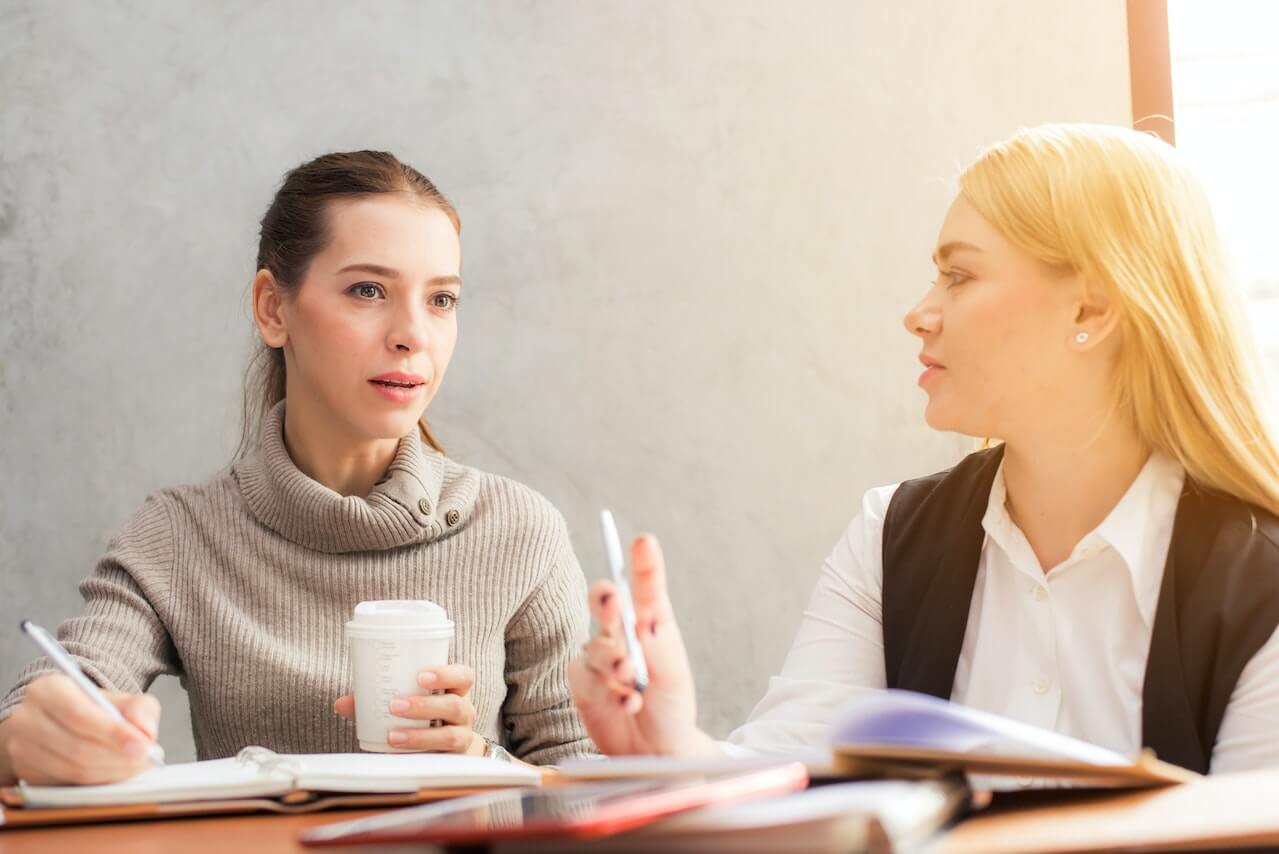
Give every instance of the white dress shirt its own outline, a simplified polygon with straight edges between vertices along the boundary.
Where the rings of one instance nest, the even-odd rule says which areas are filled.
[[[1080,541],[1068,559],[1044,573],[1024,534],[1007,514],[1002,463],[997,472],[982,525],[986,533],[951,700],[1074,737],[1134,757],[1141,746],[1144,677],[1154,618],[1184,474],[1177,461],[1155,452],[1104,522]],[[867,491],[861,509],[825,563],[780,676],[775,676],[747,723],[730,735],[729,744],[764,751],[812,750],[827,744],[827,726],[836,710],[856,692],[886,688],[882,627],[882,525],[896,485]],[[1279,630],[1245,666],[1230,699],[1210,762],[1213,773],[1279,765]]]

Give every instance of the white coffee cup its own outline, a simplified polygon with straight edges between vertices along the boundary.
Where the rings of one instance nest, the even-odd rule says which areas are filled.
[[[419,685],[416,676],[422,668],[448,664],[449,646],[454,634],[454,626],[441,606],[425,600],[385,600],[361,602],[356,606],[353,618],[344,625],[351,656],[356,712],[357,736],[361,750],[386,753],[411,752],[390,746],[386,738],[391,728],[406,729],[440,726],[440,721],[418,721],[392,716],[388,704],[397,697],[436,693]]]

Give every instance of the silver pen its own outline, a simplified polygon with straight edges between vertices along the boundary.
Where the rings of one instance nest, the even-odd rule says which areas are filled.
[[[22,630],[57,668],[69,677],[86,693],[91,700],[116,720],[142,732],[136,725],[126,719],[116,706],[111,703],[102,692],[83,672],[78,664],[48,631],[28,620],[23,620],[20,625]],[[157,767],[164,767],[164,753],[159,744],[152,742],[146,757]],[[149,739],[150,735],[143,733]]]
[[[628,656],[632,666],[636,691],[642,693],[647,688],[649,676],[643,651],[636,634],[636,619],[630,587],[625,577],[623,552],[614,519],[610,511],[606,509],[601,511],[601,527],[612,580],[618,592],[624,638]]]

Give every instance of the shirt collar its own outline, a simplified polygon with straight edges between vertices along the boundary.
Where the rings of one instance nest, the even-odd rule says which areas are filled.
[[[1184,470],[1174,459],[1159,451],[1154,451],[1120,500],[1098,527],[1081,539],[1069,561],[1092,559],[1108,546],[1114,550],[1130,575],[1140,613],[1147,626],[1152,625],[1175,518],[1184,482]],[[987,534],[1018,568],[1033,567],[1036,577],[1043,577],[1028,543],[1007,512],[1003,460],[994,479],[982,525]]]

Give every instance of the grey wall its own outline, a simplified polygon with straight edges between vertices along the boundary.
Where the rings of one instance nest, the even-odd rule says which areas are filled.
[[[463,217],[466,290],[458,355],[430,417],[457,458],[535,485],[565,512],[589,578],[603,575],[595,511],[611,505],[626,534],[649,528],[664,537],[675,600],[695,662],[704,724],[720,735],[746,715],[784,655],[821,562],[869,487],[944,467],[968,445],[924,427],[914,344],[899,320],[932,273],[928,256],[959,166],[1016,126],[1048,120],[1129,121],[1124,4],[1118,0],[1019,0],[792,3],[650,2],[90,3],[0,2],[0,475],[0,682],[8,684],[31,654],[13,627],[21,615],[54,624],[79,608],[75,583],[150,489],[210,477],[229,459],[237,438],[240,377],[251,343],[245,291],[253,271],[256,222],[284,170],[324,150],[387,147],[432,176],[456,201]],[[167,710],[163,740],[173,756],[191,755],[185,704],[174,679],[156,685]]]

